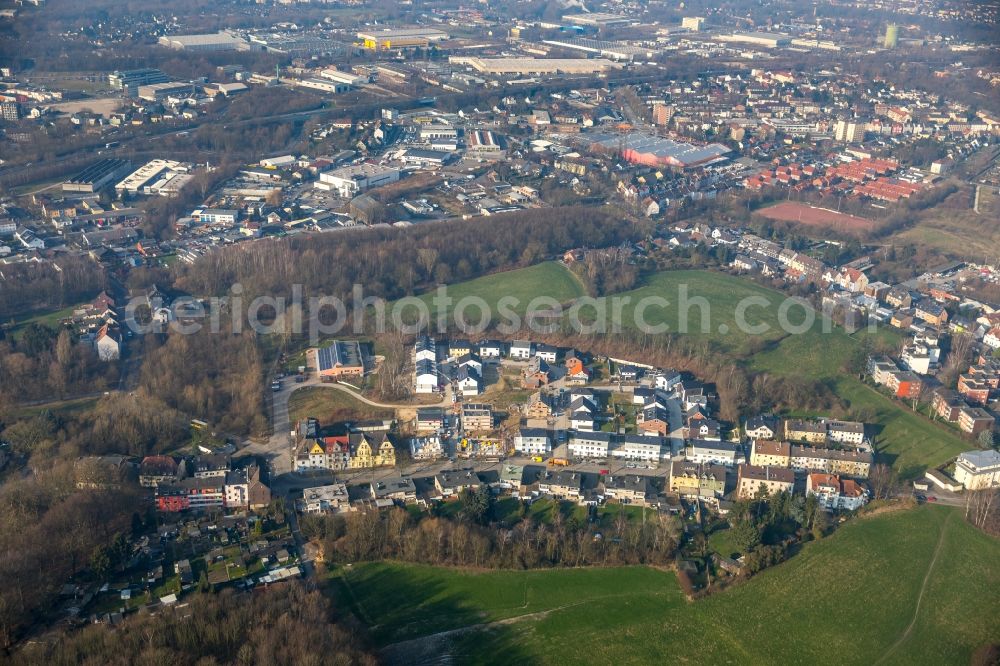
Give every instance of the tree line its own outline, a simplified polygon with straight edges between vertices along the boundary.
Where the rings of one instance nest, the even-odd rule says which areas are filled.
[[[605,529],[571,515],[567,517],[555,505],[548,523],[529,512],[528,503],[520,502],[512,515],[498,516],[496,500],[487,487],[474,491],[464,490],[460,498],[461,510],[453,515],[443,512],[413,514],[401,508],[336,515],[304,516],[300,522],[303,534],[322,543],[327,562],[371,561],[388,559],[435,565],[465,566],[494,569],[527,569],[594,565],[607,566],[633,564],[671,565],[674,561],[682,531],[678,518],[651,511],[645,521],[630,520],[624,509],[613,518],[611,528]]]
[[[55,666],[82,664],[107,664],[111,666],[154,663],[189,666],[224,663],[244,665],[290,663],[306,665],[326,664],[370,666],[379,663],[350,622],[337,616],[330,602],[318,591],[308,590],[299,581],[273,585],[261,593],[238,593],[228,590],[215,594],[195,594],[180,607],[167,607],[154,614],[141,614],[128,618],[121,626],[92,625],[75,632],[58,635],[54,640],[33,642],[14,653],[11,660],[13,664],[51,664]]]

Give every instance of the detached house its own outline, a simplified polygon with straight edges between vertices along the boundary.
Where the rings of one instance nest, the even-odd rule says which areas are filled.
[[[99,358],[103,361],[111,361],[120,358],[122,343],[120,332],[116,328],[111,328],[109,324],[105,324],[99,331],[95,339],[95,347]]]
[[[807,475],[806,490],[807,495],[814,495],[824,509],[835,511],[841,510],[852,511],[859,509],[868,501],[868,492],[862,485],[851,479],[841,480],[838,476],[820,473],[815,473]]]

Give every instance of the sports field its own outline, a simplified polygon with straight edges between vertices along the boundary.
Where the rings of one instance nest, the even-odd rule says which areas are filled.
[[[757,213],[767,218],[778,221],[792,222],[812,227],[825,229],[847,233],[855,233],[870,230],[874,224],[871,220],[825,208],[820,208],[797,202],[786,201],[757,211]]]
[[[994,592],[1000,584],[1000,543],[965,524],[959,510],[927,506],[852,521],[832,536],[806,545],[800,554],[741,585],[696,602],[684,601],[673,573],[638,567],[518,572],[478,572],[386,563],[356,565],[335,571],[330,588],[341,606],[349,607],[366,624],[390,663],[441,663],[447,654],[456,663],[646,664],[672,659],[694,664],[726,663],[967,664],[975,648],[1000,635],[1000,598]]]

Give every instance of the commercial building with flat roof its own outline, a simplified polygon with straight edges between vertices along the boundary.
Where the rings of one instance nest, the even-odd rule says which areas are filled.
[[[357,33],[357,37],[362,40],[362,44],[366,48],[376,50],[387,50],[397,48],[408,48],[423,47],[434,42],[438,42],[448,39],[448,33],[435,28],[413,27],[415,28],[389,28],[382,30],[362,31]]]
[[[94,193],[100,191],[112,183],[116,182],[131,170],[131,163],[126,160],[109,158],[98,161],[87,167],[70,179],[63,183],[62,188],[64,192]]]
[[[228,32],[221,31],[217,33],[203,34],[195,34],[160,36],[159,41],[160,45],[177,50],[198,51],[218,51],[249,50],[249,44],[239,37]]]
[[[162,159],[154,159],[140,167],[115,185],[115,190],[121,193],[126,192],[130,194],[147,193],[147,188],[161,179],[166,174],[188,170],[180,162]]]
[[[698,145],[642,133],[632,133],[626,136],[592,133],[582,137],[584,141],[589,141],[591,146],[604,150],[621,150],[623,158],[630,162],[653,167],[670,167],[678,169],[686,169],[705,166],[723,161],[731,151],[727,146],[717,143]]]
[[[136,97],[137,95],[139,86],[159,83],[166,83],[170,81],[169,77],[159,69],[151,68],[138,69],[112,72],[108,76],[109,84],[114,88],[119,89],[126,93],[129,97]]]
[[[557,39],[543,40],[543,43],[566,49],[598,54],[603,57],[618,61],[631,61],[635,59],[647,59],[653,57],[656,53],[655,49],[632,45],[622,41],[609,41],[580,38],[578,39]]]
[[[371,164],[357,164],[335,169],[321,174],[316,186],[319,189],[336,191],[341,197],[350,198],[363,191],[371,188],[389,184],[398,181],[400,177],[400,171],[395,168]]]
[[[550,58],[508,57],[488,58],[453,56],[448,59],[452,64],[467,65],[480,72],[497,75],[509,74],[516,75],[549,74],[589,74],[605,72],[622,66],[604,58]]]
[[[311,349],[309,353],[310,359],[317,372],[318,376],[323,379],[350,376],[361,376],[364,372],[364,367],[360,343],[356,341],[336,341],[328,347]]]
[[[138,86],[137,91],[137,96],[141,99],[149,101],[159,101],[171,96],[192,94],[194,91],[194,84],[181,82],[165,82]]]
[[[593,13],[586,13],[566,15],[562,16],[563,21],[574,24],[601,28],[630,25],[633,21],[629,17],[608,13],[591,12]]]
[[[770,48],[775,48],[791,45],[791,36],[776,33],[754,32],[746,33],[735,33],[719,35],[715,38],[721,41],[737,43],[742,43]]]

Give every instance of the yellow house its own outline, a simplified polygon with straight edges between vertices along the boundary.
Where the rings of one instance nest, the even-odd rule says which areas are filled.
[[[765,466],[788,467],[790,462],[791,445],[787,442],[778,442],[766,440],[755,440],[752,445],[750,460],[751,464],[757,466]]]
[[[351,448],[351,455],[348,467],[352,469],[382,466],[393,466],[396,462],[395,449],[386,435],[382,432],[381,439],[375,442],[375,438],[367,433],[355,433],[350,436]]]
[[[785,435],[787,440],[808,442],[809,443],[825,443],[827,440],[827,428],[825,423],[799,420],[789,420],[785,422]]]

